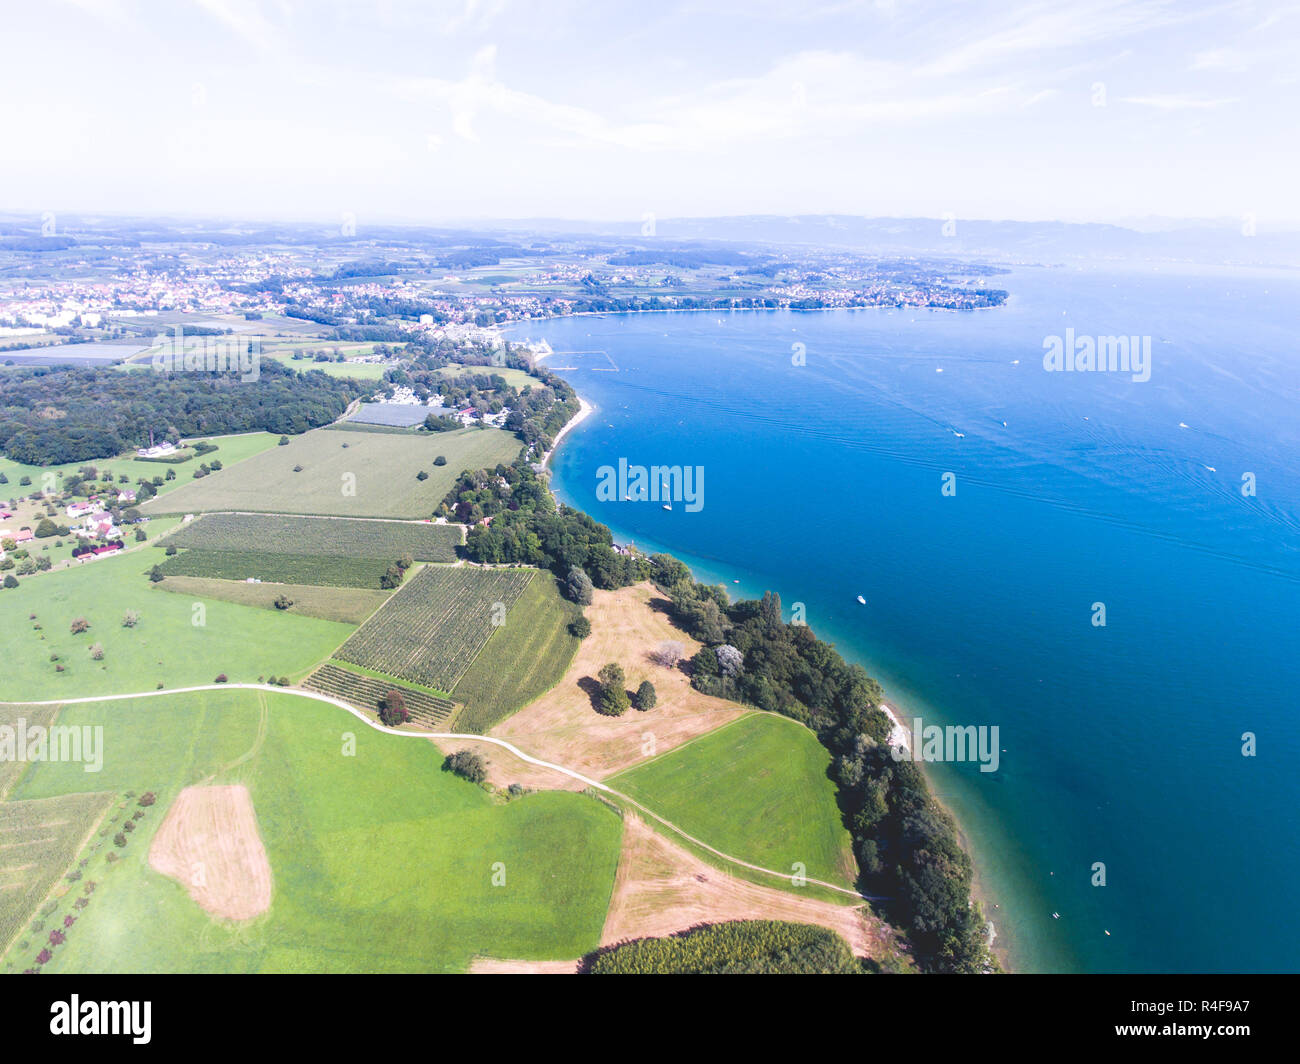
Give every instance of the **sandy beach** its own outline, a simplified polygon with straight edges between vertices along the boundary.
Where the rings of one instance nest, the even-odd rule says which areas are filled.
[[[579,396],[580,406],[579,412],[564,425],[553,441],[552,445],[543,458],[543,466],[548,465],[551,457],[567,433],[591,414],[595,410],[594,406]]]

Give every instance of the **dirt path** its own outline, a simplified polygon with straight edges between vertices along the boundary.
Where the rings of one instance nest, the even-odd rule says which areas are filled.
[[[864,905],[841,905],[753,883],[720,870],[657,832],[636,816],[625,817],[623,844],[613,895],[601,939],[602,947],[638,938],[667,936],[702,924],[738,920],[781,920],[823,926],[845,937],[857,956],[877,956],[884,951],[891,937],[888,927]]]
[[[234,689],[254,690],[306,698],[332,705],[347,712],[374,730],[398,737],[422,740],[465,740],[501,748],[528,765],[555,772],[626,803],[682,838],[699,846],[723,861],[784,881],[790,880],[788,874],[747,862],[723,852],[698,839],[628,796],[599,781],[565,766],[534,757],[503,739],[475,734],[429,732],[389,728],[369,718],[360,710],[346,702],[318,692],[253,683],[204,684],[174,689],[153,690],[128,694],[89,696],[41,702],[11,703],[15,705],[69,705],[131,700],[204,691],[222,691]],[[829,882],[808,878],[807,882],[845,896],[868,900],[872,899],[857,892]]]

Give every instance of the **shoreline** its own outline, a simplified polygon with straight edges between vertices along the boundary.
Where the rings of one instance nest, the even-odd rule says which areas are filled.
[[[915,761],[931,789],[933,800],[951,816],[957,827],[959,839],[971,857],[972,869],[971,896],[973,901],[980,905],[988,931],[988,950],[1005,973],[1013,972],[1004,946],[1000,951],[995,946],[998,935],[996,926],[989,913],[990,905],[996,911],[1000,911],[979,875],[974,853],[974,846],[971,838],[952,809],[935,792],[935,782],[928,770],[924,761]],[[911,735],[894,710],[883,701],[878,706],[892,724],[888,739],[890,747],[901,746],[911,752]]]
[[[957,830],[959,840],[970,857],[972,867],[971,900],[980,905],[989,934],[988,945],[989,952],[1004,973],[1014,973],[1005,946],[1000,949],[996,947],[998,936],[997,928],[989,914],[991,905],[998,911],[987,888],[979,875],[971,837],[951,808],[936,795],[935,782],[925,768],[924,763],[917,762],[930,788],[932,799],[952,818]],[[595,411],[596,407],[579,394],[580,411],[562,427],[543,459],[543,465],[549,473],[553,472],[549,467],[550,459],[568,431]],[[891,722],[890,743],[898,741],[910,750],[910,735],[893,708],[882,701],[879,707]],[[688,564],[694,578],[699,578],[693,567]]]
[[[552,456],[564,438],[570,431],[594,412],[596,408],[584,398],[578,395],[580,406],[578,413],[569,419],[563,426],[552,442],[551,447],[545,452],[541,463],[544,468],[548,468]]]

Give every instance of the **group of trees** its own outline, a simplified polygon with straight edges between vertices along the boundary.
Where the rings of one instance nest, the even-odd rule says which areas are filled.
[[[816,926],[776,921],[735,921],[701,927],[671,937],[642,939],[618,945],[597,955],[586,970],[591,974],[859,974],[864,970],[847,942],[835,932]]]
[[[599,689],[596,695],[596,704],[598,711],[607,716],[622,716],[630,706],[646,712],[657,704],[657,693],[653,683],[644,679],[635,692],[630,695],[626,687],[627,680],[623,668],[617,663],[610,663],[601,668],[598,674]]]
[[[299,433],[337,419],[360,392],[358,382],[317,373],[301,374],[270,359],[261,363],[259,380],[243,381],[238,373],[186,373],[124,372],[103,368],[41,367],[15,370],[0,377],[0,450],[15,461],[36,465],[53,465],[113,456],[147,443],[151,433],[159,439],[263,430],[278,433]]]
[[[488,515],[494,518],[490,525],[475,525],[468,533],[465,551],[471,560],[487,564],[516,563],[548,568],[567,583],[571,570],[579,568],[596,588],[613,589],[648,579],[650,569],[643,555],[615,551],[610,530],[579,510],[557,505],[546,484],[523,458],[510,465],[463,474],[446,498],[440,511],[451,519],[473,523]]]

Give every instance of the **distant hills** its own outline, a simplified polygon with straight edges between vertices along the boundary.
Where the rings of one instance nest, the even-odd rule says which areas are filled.
[[[660,262],[668,250],[687,260],[724,264],[745,260],[734,249],[817,247],[892,257],[916,257],[1011,262],[1057,263],[1084,259],[1300,267],[1300,228],[1260,227],[1255,235],[1246,235],[1244,219],[1182,220],[1144,218],[1119,224],[865,217],[849,215],[764,215],[656,219],[652,227],[641,220],[590,222],[559,219],[474,220],[448,225],[383,223],[362,225],[355,234],[341,232],[337,223],[296,223],[67,215],[60,218],[60,236],[43,236],[35,217],[0,214],[0,251],[24,252],[63,251],[79,247],[136,247],[149,243],[180,243],[235,247],[268,245],[328,247],[345,251],[351,247],[390,247],[435,254],[443,263],[470,266],[504,257],[535,256],[551,243],[577,244],[579,252],[616,252],[624,264],[635,264],[649,253]]]
[[[505,223],[482,222],[483,227],[528,232],[616,236],[645,247],[652,241],[719,241],[731,244],[800,245],[834,247],[892,255],[922,254],[948,257],[999,258],[1017,261],[1054,262],[1076,259],[1125,259],[1182,261],[1211,264],[1300,266],[1300,230],[1271,230],[1264,226],[1253,236],[1243,235],[1243,220],[1186,221],[1145,219],[1127,226],[1090,223],[1002,221],[916,218],[874,218],[846,215],[755,215],[711,218],[656,219],[653,237],[643,236],[639,219],[622,223],[578,223],[560,220],[531,219]]]

